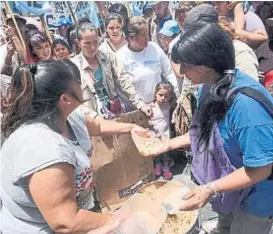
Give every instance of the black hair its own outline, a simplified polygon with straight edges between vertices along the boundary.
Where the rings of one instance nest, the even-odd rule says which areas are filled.
[[[144,17],[140,16],[133,16],[135,17],[131,17],[128,23],[126,32],[125,33],[127,40],[130,38],[132,38],[138,36],[141,32],[141,30],[144,25],[148,25],[147,21]]]
[[[156,99],[156,95],[159,90],[162,89],[166,89],[168,90],[170,95],[170,99],[169,103],[170,103],[172,107],[174,107],[176,103],[176,97],[173,86],[172,85],[169,81],[162,81],[155,86],[154,95],[154,99]]]
[[[70,83],[74,81],[80,84],[80,73],[76,65],[69,60],[65,59],[66,60],[49,60],[41,62],[37,64],[25,64],[17,68],[17,69],[13,76],[9,92],[9,97],[5,105],[6,107],[3,116],[2,130],[7,137],[20,126],[31,121],[42,122],[46,124],[55,131],[60,133],[59,125],[60,117],[60,111],[58,105],[59,99],[61,95],[67,92],[74,96],[76,96],[70,88]]]
[[[86,22],[79,24],[76,28],[76,39],[77,39],[81,40],[82,38],[82,33],[90,31],[90,32],[95,31],[98,35],[98,29],[92,24],[88,22]]]
[[[122,19],[123,25],[123,31],[125,32],[127,28],[128,20],[129,22],[129,16],[128,11],[125,5],[120,3],[114,3],[116,4],[112,4],[108,9],[108,13],[110,14],[115,13],[120,15]]]
[[[194,26],[183,34],[178,42],[174,47],[172,51],[171,58],[175,63],[181,64],[181,67],[196,66],[205,66],[214,70],[220,77],[216,84],[211,87],[207,95],[201,100],[198,108],[200,113],[199,126],[199,146],[203,143],[208,144],[210,136],[212,132],[213,124],[223,119],[229,107],[229,103],[226,99],[226,95],[228,91],[233,84],[235,73],[235,54],[231,38],[216,24],[209,24],[202,26]]]
[[[53,49],[59,44],[63,45],[64,46],[68,49],[69,53],[71,53],[71,49],[68,43],[64,40],[60,38],[56,39],[55,39],[52,44]]]
[[[39,31],[38,27],[36,25],[32,24],[25,24],[25,31],[28,32],[26,31],[30,31],[34,30]]]
[[[123,21],[122,17],[118,14],[114,13],[112,13],[108,15],[105,21],[105,27],[106,29],[109,24],[111,20],[117,20],[123,27]]]

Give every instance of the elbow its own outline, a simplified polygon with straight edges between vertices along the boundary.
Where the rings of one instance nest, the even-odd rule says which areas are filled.
[[[76,224],[71,220],[67,220],[69,219],[65,220],[54,221],[54,223],[51,223],[50,226],[54,233],[65,234],[73,234],[80,233],[78,229]]]
[[[66,221],[56,221],[58,220],[54,221],[54,223],[51,223],[50,226],[54,233],[65,234],[69,234],[76,233],[73,227],[73,225],[71,225],[71,220],[70,223]]]
[[[260,43],[262,43],[268,40],[269,39],[267,33],[265,32],[262,34],[260,34]]]
[[[267,179],[271,176],[273,172],[272,170],[273,166],[272,162],[271,164],[258,168],[251,168],[247,167],[246,170],[247,173],[251,179],[253,183],[251,184],[255,184],[258,183]]]
[[[50,227],[53,231],[54,233],[65,234],[74,234],[79,233],[79,228],[77,224],[77,221],[76,216],[71,215],[64,213],[59,213],[61,214],[56,214],[54,219],[50,220],[48,223]]]
[[[256,40],[251,40],[253,41],[253,45],[254,49],[257,49],[260,45],[268,40],[268,36],[266,32],[259,34],[259,39],[255,41]]]

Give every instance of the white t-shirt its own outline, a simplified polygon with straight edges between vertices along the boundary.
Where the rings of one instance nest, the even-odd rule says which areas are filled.
[[[139,97],[142,100],[146,103],[151,103],[154,98],[154,92],[155,86],[159,83],[164,80],[169,81],[174,87],[175,92],[179,95],[179,92],[176,78],[169,61],[163,50],[154,42],[148,42],[147,47],[143,51],[139,52],[134,52],[129,49],[128,46],[125,46],[118,51],[117,52],[117,58],[121,60],[124,64],[126,72],[132,73],[133,77],[132,83],[135,87]]]
[[[165,135],[166,137],[170,138],[170,108],[171,108],[169,103],[166,103],[159,105],[156,103],[152,103],[151,105],[153,114],[150,118],[149,120],[149,124],[154,132],[157,134],[161,135]]]
[[[77,110],[70,115],[68,120],[75,138],[74,140],[69,140],[51,129],[46,125],[42,123],[34,123],[22,125],[9,136],[4,143],[1,152],[1,196],[3,204],[1,212],[2,232],[6,234],[38,234],[49,234],[54,233],[44,219],[41,213],[33,200],[28,187],[27,177],[38,171],[58,163],[68,163],[74,167],[76,196],[78,207],[82,209],[90,209],[94,206],[92,192],[93,182],[93,171],[88,157],[91,153],[91,143],[85,121],[85,116]]]

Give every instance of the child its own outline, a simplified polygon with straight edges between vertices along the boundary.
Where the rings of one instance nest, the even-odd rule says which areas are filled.
[[[150,104],[152,108],[152,115],[149,120],[149,124],[154,132],[158,135],[163,136],[170,138],[170,129],[171,107],[171,102],[174,96],[175,97],[172,86],[169,82],[165,81],[156,85],[155,90],[155,97],[154,101]],[[154,174],[159,177],[163,173],[163,177],[166,181],[172,179],[172,174],[169,168],[174,165],[173,161],[167,153],[157,156],[155,159]]]

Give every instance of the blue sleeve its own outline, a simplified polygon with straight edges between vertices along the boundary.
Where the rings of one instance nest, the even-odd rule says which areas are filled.
[[[273,163],[273,118],[271,117],[267,108],[257,101],[249,97],[240,94],[236,99],[234,104],[232,106],[231,126],[233,131],[233,135],[235,139],[239,145],[243,155],[243,162],[245,166],[250,167],[260,167],[268,165]]]

